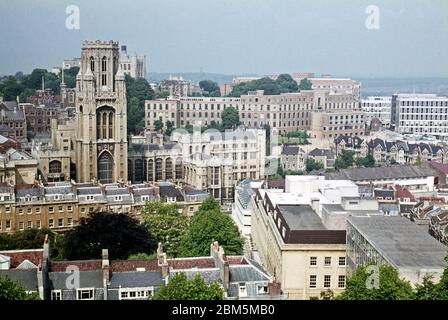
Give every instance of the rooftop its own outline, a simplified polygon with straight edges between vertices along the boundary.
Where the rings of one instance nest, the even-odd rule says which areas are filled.
[[[398,268],[442,268],[446,267],[446,263],[444,259],[448,251],[447,247],[429,235],[428,232],[406,218],[398,216],[374,216],[358,217],[350,216],[347,221],[358,230],[378,251],[389,263]]]
[[[340,179],[345,180],[361,181],[366,180],[379,180],[392,179],[415,178],[421,178],[435,175],[435,172],[430,168],[424,166],[410,165],[394,165],[396,166],[385,167],[387,166],[368,168],[355,168],[343,169],[336,172],[328,173],[325,175],[326,179],[332,180],[336,180]]]
[[[310,205],[279,205],[278,208],[280,212],[288,226],[290,230],[326,230],[320,218],[313,210]]]

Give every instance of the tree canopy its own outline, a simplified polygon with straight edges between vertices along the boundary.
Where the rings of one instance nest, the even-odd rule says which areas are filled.
[[[7,300],[40,300],[40,297],[38,293],[27,293],[22,283],[16,282],[7,277],[0,277],[0,301]]]
[[[243,252],[243,247],[244,241],[241,236],[237,227],[229,215],[222,212],[216,200],[210,197],[203,204],[191,219],[189,228],[185,235],[182,237],[179,251],[181,256],[208,256],[210,253],[210,246],[214,241],[218,241],[228,255],[241,255]]]
[[[324,168],[324,166],[322,162],[309,157],[305,160],[306,171],[309,172],[316,170],[320,170]]]
[[[345,291],[340,294],[336,299],[341,300],[405,300],[414,299],[415,297],[411,284],[407,281],[400,278],[397,270],[390,266],[379,266],[379,272],[378,285],[376,286],[372,283],[371,278],[374,274],[369,269],[369,264],[358,268],[352,276],[347,279]],[[368,287],[370,283],[371,287]]]
[[[298,88],[300,91],[303,90],[312,90],[312,83],[309,79],[305,78],[301,80],[299,85]]]
[[[224,300],[224,294],[223,290],[217,282],[214,282],[210,284],[205,283],[204,279],[197,274],[194,279],[188,280],[185,273],[179,273],[171,277],[167,285],[160,288],[159,292],[157,292],[153,299],[156,300]]]
[[[98,212],[93,212],[89,217],[80,219],[78,226],[66,233],[65,247],[66,259],[73,260],[98,259],[101,255],[102,249],[108,249],[110,259],[127,259],[131,254],[144,253],[151,253],[155,251],[156,247],[156,241],[138,221],[126,214],[122,214]]]
[[[345,150],[342,150],[342,151],[338,156],[335,161],[335,169],[344,169],[353,166],[354,160],[353,155],[354,157],[354,152]]]
[[[127,104],[127,125],[128,133],[137,133],[143,129],[145,125],[144,121],[145,115],[145,100],[152,100],[154,97],[154,92],[149,84],[146,79],[142,78],[135,79],[126,74],[125,79],[126,84]]]
[[[203,80],[199,82],[199,87],[202,89],[203,93],[204,96],[217,97],[221,96],[220,91],[219,85],[215,82],[210,80]]]
[[[233,129],[240,124],[239,115],[238,111],[236,108],[232,107],[227,107],[221,114],[222,128],[225,129]]]
[[[288,74],[280,74],[276,80],[266,77],[259,79],[238,84],[233,87],[231,92],[228,96],[238,97],[242,95],[247,94],[249,91],[264,90],[264,93],[268,95],[277,95],[281,93],[297,92],[299,88],[296,81]]]
[[[355,162],[357,166],[368,167],[374,167],[375,165],[375,160],[373,156],[370,154],[363,158],[357,158]]]
[[[176,203],[171,204],[162,202],[150,202],[148,201],[142,212],[145,227],[154,238],[157,243],[161,242],[164,249],[168,256],[175,257],[179,255],[179,248],[181,240],[187,230],[189,221],[187,217],[178,212],[182,207]]]

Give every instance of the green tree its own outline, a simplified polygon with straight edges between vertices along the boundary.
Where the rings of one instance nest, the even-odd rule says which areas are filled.
[[[27,293],[22,283],[14,282],[10,278],[6,276],[7,277],[0,277],[0,301],[7,300],[40,300],[39,293]]]
[[[220,91],[219,86],[216,82],[209,80],[203,80],[199,82],[199,86],[206,94],[205,93],[206,96],[215,97],[219,97],[220,95]]]
[[[216,200],[208,200],[204,201],[205,205],[200,207],[199,209],[191,219],[189,228],[185,235],[182,237],[179,251],[181,256],[208,256],[210,253],[210,246],[214,241],[218,241],[228,255],[242,255],[244,241],[241,236],[237,227],[231,218],[216,207]]]
[[[353,166],[354,160],[353,155],[354,157],[354,152],[345,150],[342,150],[342,151],[338,156],[335,161],[335,169],[344,169]]]
[[[157,259],[157,253],[150,254],[144,253],[139,253],[137,254],[133,254],[128,257],[127,260],[152,260]]]
[[[400,278],[396,269],[387,265],[379,266],[379,281],[377,287],[373,286],[369,289],[368,285],[372,284],[371,277],[374,276],[369,270],[369,266],[359,267],[352,276],[347,279],[345,291],[335,298],[339,300],[407,300],[416,298],[414,292],[409,282]]]
[[[293,92],[297,92],[298,90],[298,86],[296,81],[288,74],[280,74],[275,81],[279,87],[280,91],[280,92],[284,93]]]
[[[240,124],[239,115],[238,111],[236,108],[232,107],[227,107],[221,114],[222,129],[233,129]]]
[[[372,155],[370,155],[370,154],[363,158],[357,158],[355,162],[357,166],[360,166],[368,168],[369,167],[374,167],[375,165],[375,160]]]
[[[173,123],[169,120],[167,120],[165,124],[166,128],[165,133],[165,135],[170,136],[171,134],[174,130],[175,129]]]
[[[301,80],[299,85],[299,89],[300,91],[303,90],[312,90],[312,82],[306,78],[305,78]]]
[[[417,300],[436,300],[440,298],[439,296],[440,290],[439,291],[439,286],[432,281],[431,277],[425,277],[424,276],[422,284],[417,284],[415,290],[415,295]]]
[[[11,76],[10,76],[1,82],[0,89],[0,91],[4,101],[9,101],[16,100],[16,97],[21,95],[24,90],[25,90],[25,86],[18,82],[15,77]]]
[[[305,160],[306,171],[309,172],[313,171],[314,170],[320,170],[324,168],[324,166],[322,162],[309,157]]]
[[[187,217],[180,213],[181,207],[179,204],[175,203],[172,204],[160,202],[150,202],[148,201],[142,211],[143,221],[144,219],[144,225],[148,232],[153,235],[157,243],[161,242],[167,255],[175,257],[179,255],[179,248],[181,240],[187,230],[189,221]]]
[[[127,99],[127,124],[128,134],[132,133],[136,133],[140,131],[144,128],[145,108],[145,100],[152,100],[154,97],[154,92],[149,84],[146,79],[141,78],[135,79],[126,74],[125,78]]]
[[[239,84],[234,86],[229,96],[238,97],[242,95],[246,94],[250,91],[263,90],[266,95],[277,95],[281,93],[279,85],[273,80],[269,78],[265,77],[260,79]]]
[[[163,130],[164,125],[162,121],[159,119],[158,119],[154,121],[154,126],[156,131],[158,132],[162,132]]]
[[[65,240],[65,249],[66,257],[70,260],[75,260],[98,259],[101,255],[101,249],[108,249],[110,259],[125,259],[130,255],[140,253],[152,253],[156,247],[156,243],[152,235],[148,233],[145,227],[141,225],[137,220],[126,214],[121,214],[98,212],[93,212],[89,217],[80,219],[78,226],[66,233]]]
[[[224,300],[224,294],[223,290],[217,282],[206,284],[203,278],[198,275],[197,274],[193,280],[188,280],[185,273],[179,273],[171,277],[167,285],[162,287],[156,294],[153,299],[156,300]]]

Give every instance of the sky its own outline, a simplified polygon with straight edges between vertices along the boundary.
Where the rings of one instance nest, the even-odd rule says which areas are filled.
[[[210,0],[68,0],[0,0],[0,75],[13,74],[17,71],[28,73],[36,67],[49,68],[60,65],[64,59],[80,56],[82,40],[117,40],[128,47],[128,52],[138,52],[147,55],[147,70],[151,72],[200,72],[230,74],[271,74],[301,72],[329,73],[335,76],[368,77],[448,77],[448,0]],[[79,29],[68,29],[65,24],[68,17],[66,7],[75,4],[79,9]],[[378,29],[366,28],[366,19],[380,17],[373,22]],[[366,11],[370,4],[379,9],[379,16]]]

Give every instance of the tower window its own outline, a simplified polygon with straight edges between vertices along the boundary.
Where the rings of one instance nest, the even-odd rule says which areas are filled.
[[[92,57],[90,57],[90,68],[93,73],[95,71],[95,67],[94,58]]]

